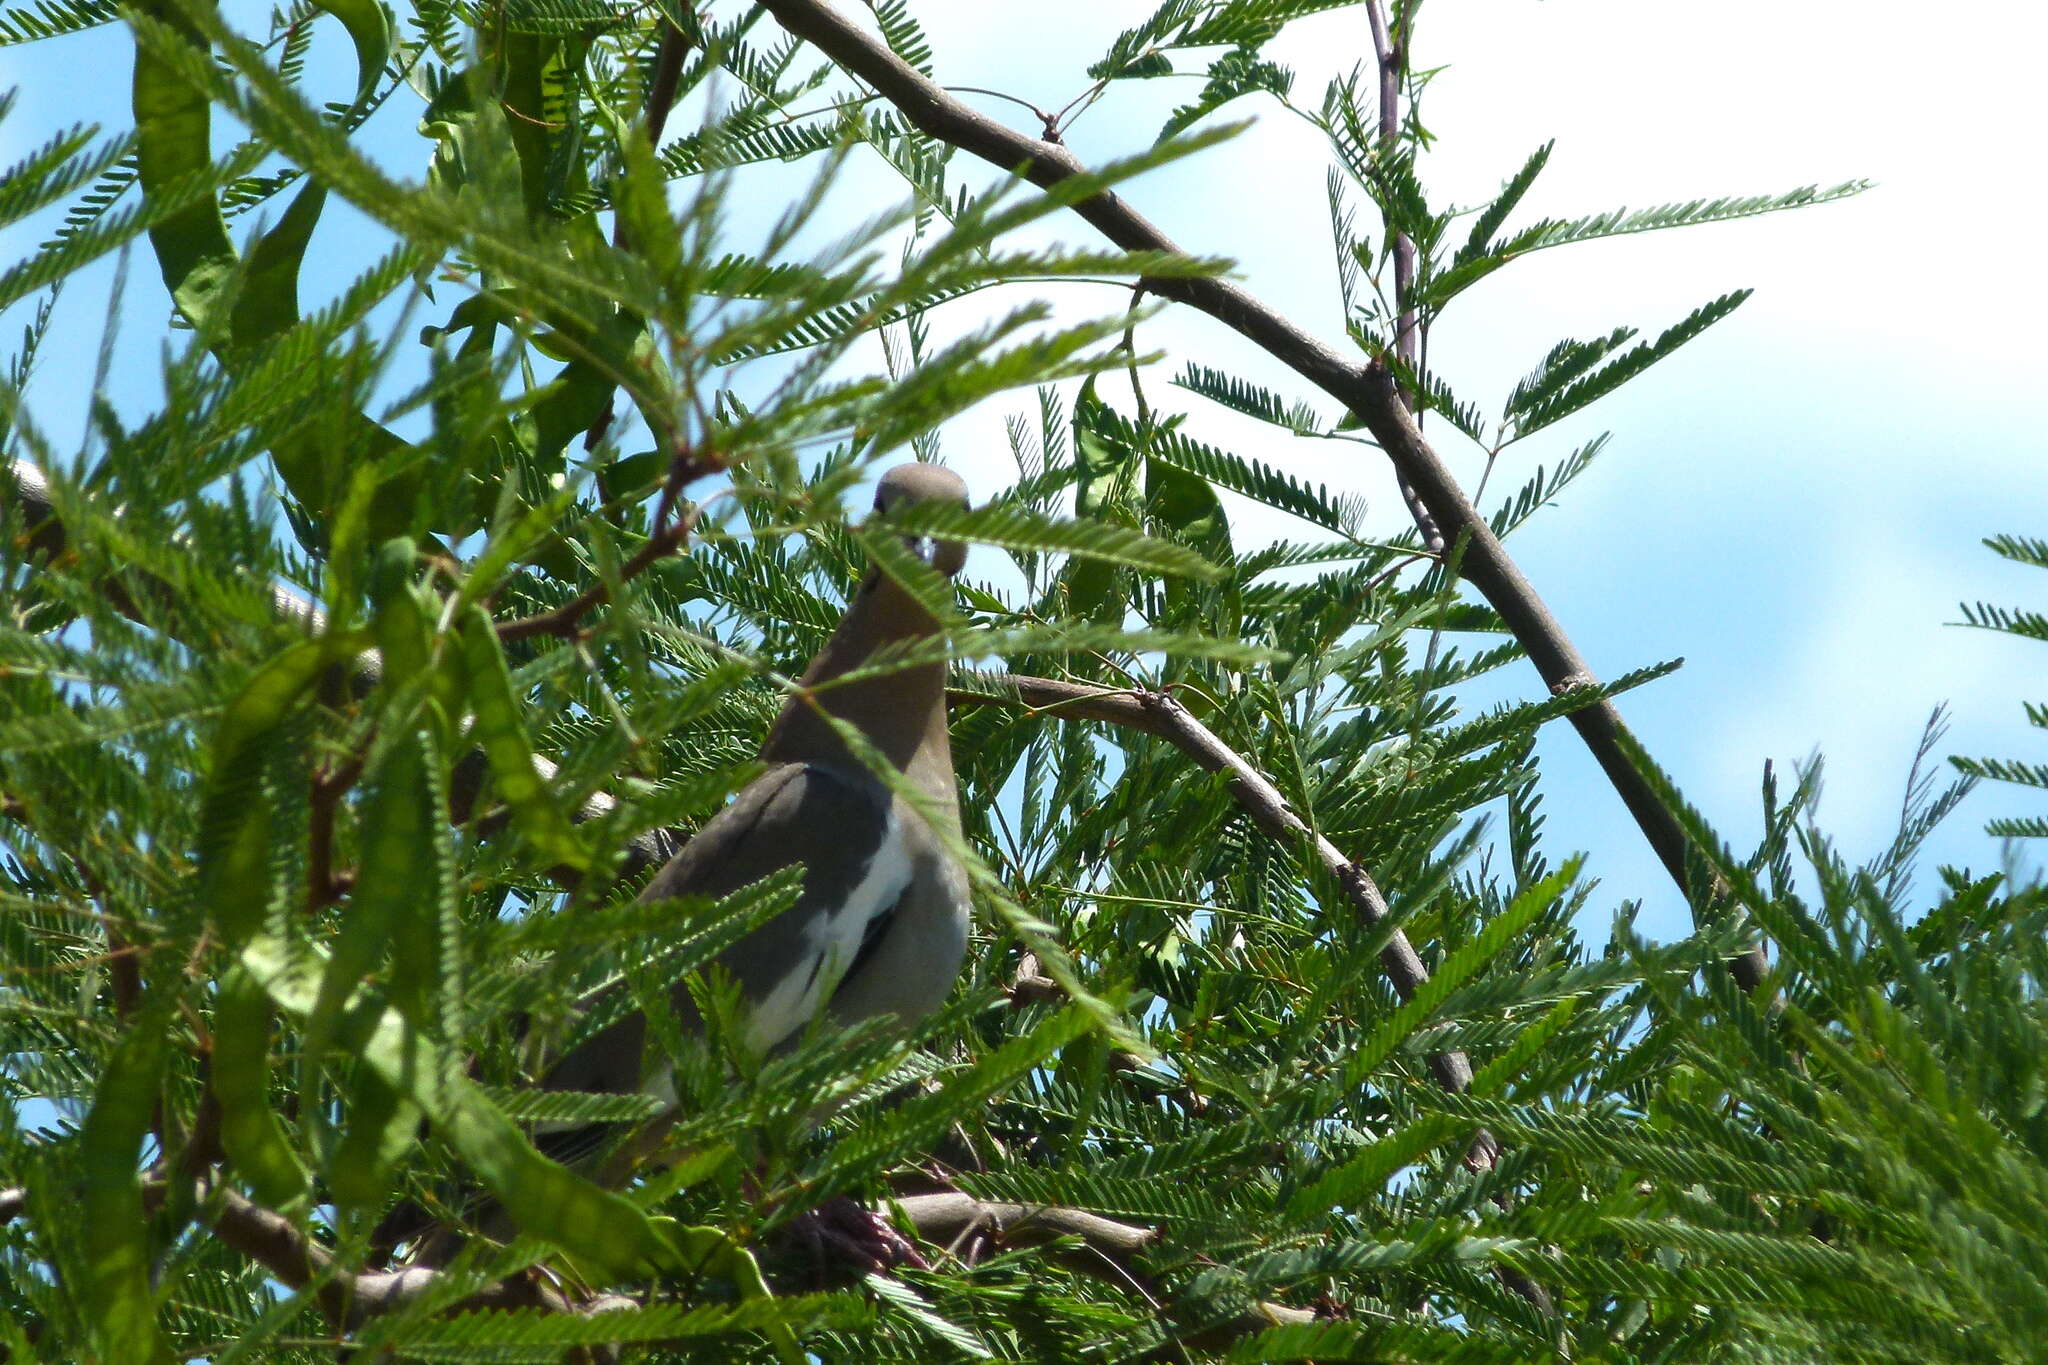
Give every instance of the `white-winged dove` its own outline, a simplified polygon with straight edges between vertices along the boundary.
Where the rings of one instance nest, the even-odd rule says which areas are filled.
[[[650,881],[640,898],[722,897],[796,863],[805,869],[798,901],[720,955],[716,962],[736,979],[745,1001],[743,1044],[762,1055],[799,1032],[822,1009],[848,1023],[888,1014],[912,1024],[935,1009],[949,992],[966,952],[970,889],[965,873],[919,812],[873,773],[802,695],[787,700],[760,753],[769,766],[701,829]],[[838,627],[800,679],[816,706],[855,728],[928,799],[927,804],[958,829],[957,793],[947,726],[944,659],[929,660],[830,687],[888,645],[931,637],[939,625],[928,609],[878,566],[870,568]],[[550,1089],[608,1093],[648,1092],[674,1102],[667,1065],[648,1067],[645,1016],[634,1012],[586,1041],[561,1059],[543,1082]],[[967,490],[956,474],[936,465],[912,463],[889,469],[876,490],[877,511],[924,500],[966,506]],[[541,1147],[564,1161],[584,1156],[604,1139],[604,1125],[540,1135]],[[921,560],[950,577],[965,563],[964,544],[920,538],[909,542]],[[670,1004],[686,1029],[699,1019],[687,988],[678,983]]]

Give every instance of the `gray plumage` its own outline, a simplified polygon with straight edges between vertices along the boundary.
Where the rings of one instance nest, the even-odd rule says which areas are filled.
[[[851,755],[837,732],[800,694],[787,701],[760,754],[772,765],[701,829],[650,881],[640,899],[725,896],[795,863],[805,868],[797,903],[721,954],[717,964],[736,979],[745,1002],[744,1046],[763,1054],[800,1032],[820,1009],[848,1024],[888,1014],[911,1025],[941,1004],[957,975],[967,943],[969,896],[966,875],[922,815]],[[853,726],[911,781],[953,831],[958,829],[957,795],[946,723],[944,661],[937,659],[831,687],[886,645],[930,637],[939,626],[926,608],[879,568],[869,570],[840,625],[800,679],[822,709]],[[587,1040],[556,1063],[543,1082],[550,1089],[619,1093],[647,1090],[672,1101],[665,1065],[647,1056],[646,1018],[634,1012]],[[877,491],[877,510],[928,499],[965,506],[966,489],[957,476],[939,466],[912,464],[888,470]],[[559,1159],[578,1160],[604,1141],[606,1125],[539,1134],[540,1145]],[[952,575],[964,564],[963,545],[925,541],[911,546],[937,570]],[[670,1003],[685,1029],[700,1023],[689,991],[679,982]]]

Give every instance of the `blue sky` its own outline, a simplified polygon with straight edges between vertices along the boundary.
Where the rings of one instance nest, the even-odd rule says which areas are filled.
[[[1892,827],[1919,729],[1938,702],[1954,708],[1946,752],[2042,757],[2042,735],[2025,724],[2019,700],[2042,697],[2043,647],[1956,626],[1959,599],[2042,602],[2048,582],[1994,558],[1979,541],[2000,530],[2040,534],[2048,516],[2044,442],[2036,418],[2048,265],[2026,244],[2048,198],[2023,172],[2044,124],[2030,57],[2048,38],[2042,9],[1979,3],[1942,8],[1788,0],[1757,12],[1610,0],[1463,0],[1424,7],[1416,62],[1449,68],[1429,87],[1423,118],[1439,140],[1422,170],[1435,195],[1468,204],[1489,195],[1544,140],[1558,144],[1526,210],[1558,216],[1868,177],[1876,188],[1849,201],[1745,222],[1565,248],[1515,264],[1459,302],[1433,341],[1433,364],[1487,412],[1555,340],[1633,324],[1651,335],[1709,298],[1741,286],[1758,291],[1735,315],[1622,392],[1505,456],[1496,491],[1604,429],[1615,437],[1597,465],[1509,545],[1602,677],[1680,655],[1684,669],[1622,700],[1625,716],[1690,797],[1737,842],[1755,837],[1761,764],[1827,756],[1823,823],[1857,857],[1880,848]],[[1268,107],[1244,138],[1138,185],[1129,197],[1183,246],[1235,256],[1246,286],[1325,338],[1341,335],[1323,202],[1326,154],[1309,129]],[[1143,5],[1034,4],[1027,24],[950,6],[927,21],[942,82],[995,86],[1055,108],[1081,88],[1069,52],[1099,53]],[[1684,907],[1570,730],[1554,726],[1544,747],[1552,851],[1586,847],[1609,896],[1642,895],[1652,932],[1678,932]],[[1400,524],[1391,478],[1372,452],[1294,440],[1182,396],[1205,429],[1282,468],[1368,493],[1385,525]],[[1092,160],[1139,144],[1194,87],[1187,80],[1130,84],[1088,114],[1068,142]],[[1326,80],[1371,53],[1361,10],[1306,21],[1270,53],[1296,70],[1295,101],[1313,106]],[[1316,397],[1206,320],[1169,315],[1148,326],[1151,345],[1254,373],[1284,394]],[[2040,809],[2025,791],[1987,786],[1974,795],[1931,846],[1929,859],[1995,867],[2000,851],[1980,830],[1990,815]],[[1440,430],[1441,446],[1472,486],[1481,462]],[[1541,687],[1526,665],[1510,683],[1531,696]]]
[[[1892,824],[1919,727],[1939,701],[1955,708],[1947,751],[2042,758],[2042,737],[2023,723],[2020,700],[2042,698],[2043,647],[1954,627],[1959,599],[2041,603],[2048,584],[1981,549],[1983,535],[2048,530],[2042,439],[2034,419],[2048,269],[2032,241],[2045,195],[2029,178],[2043,123],[2031,62],[2048,41],[2041,9],[1981,2],[1943,7],[1786,0],[1755,14],[1617,0],[1443,0],[1424,8],[1417,62],[1448,67],[1430,88],[1424,119],[1440,140],[1422,170],[1437,197],[1469,204],[1486,196],[1543,140],[1558,146],[1526,212],[1562,215],[1869,177],[1877,188],[1848,202],[1749,222],[1568,248],[1516,264],[1460,301],[1433,342],[1433,364],[1488,412],[1555,340],[1630,324],[1652,334],[1713,296],[1747,285],[1758,293],[1730,319],[1616,396],[1510,453],[1493,482],[1499,492],[1603,429],[1615,435],[1601,463],[1509,545],[1603,677],[1682,654],[1682,671],[1624,699],[1624,714],[1692,798],[1739,843],[1755,830],[1759,766],[1827,754],[1826,824],[1856,855],[1879,847]],[[1307,128],[1269,105],[1243,103],[1259,124],[1235,142],[1139,182],[1128,197],[1185,247],[1234,257],[1245,285],[1324,338],[1342,336],[1322,195],[1327,154]],[[1025,7],[919,3],[941,82],[994,87],[1055,108],[1086,87],[1083,68],[1152,5],[1044,0]],[[1146,326],[1144,340],[1172,357],[1149,382],[1154,400],[1187,407],[1204,438],[1372,500],[1375,526],[1401,522],[1385,463],[1369,450],[1299,441],[1161,387],[1184,359],[1240,371],[1294,397],[1316,395],[1207,319],[1168,312]],[[1558,726],[1544,745],[1552,852],[1590,848],[1601,915],[1621,896],[1643,896],[1651,932],[1680,931],[1683,907],[1570,731]],[[0,131],[7,160],[73,117],[125,123],[127,45],[118,30],[0,52],[0,85],[22,86],[21,105]],[[1067,142],[1091,161],[1141,148],[1196,82],[1126,83],[1085,115]],[[1297,71],[1296,100],[1314,106],[1326,79],[1370,54],[1362,10],[1307,21],[1269,53]],[[1001,418],[1028,405],[1024,396],[970,413],[945,433],[945,455],[985,495],[1009,480]],[[2000,852],[1979,830],[1989,815],[2040,810],[2027,792],[1984,788],[1945,829],[1931,856],[1987,868]],[[126,359],[150,362],[163,300],[151,265],[135,260]],[[35,405],[52,425],[91,368],[91,350],[49,357]],[[380,118],[379,142],[402,173],[420,174],[426,153],[407,106]],[[107,271],[64,301],[75,336],[94,337]],[[314,246],[371,254],[376,243],[333,210]],[[1070,318],[1122,306],[1120,293],[1068,288],[1053,301]],[[839,192],[900,198],[900,183],[868,167]],[[324,43],[339,97],[348,83],[345,48],[333,32]],[[970,303],[935,320],[941,337],[984,316]],[[1444,451],[1471,484],[1480,462],[1447,439]],[[1519,668],[1501,695],[1539,692],[1533,669]],[[994,177],[962,156],[952,173],[973,185]],[[1056,229],[1068,241],[1090,240],[1078,220]],[[1000,118],[1023,111],[970,96]]]

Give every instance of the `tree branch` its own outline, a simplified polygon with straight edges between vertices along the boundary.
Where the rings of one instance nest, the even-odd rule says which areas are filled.
[[[901,1197],[891,1202],[921,1239],[938,1246],[948,1246],[975,1232],[984,1232],[1010,1246],[1033,1246],[1071,1236],[1100,1251],[1118,1255],[1139,1254],[1162,1239],[1159,1230],[1118,1222],[1087,1211],[1054,1206],[982,1201],[966,1193],[951,1191]]]
[[[1367,0],[1366,11],[1376,59],[1380,153],[1389,157],[1398,144],[1401,123],[1400,88],[1406,60],[1403,46],[1395,41],[1389,31],[1382,0]],[[1390,219],[1382,217],[1391,240],[1395,279],[1396,331],[1394,348],[1420,386],[1422,382],[1421,337],[1413,297],[1417,258],[1413,240],[1404,232],[1394,231]],[[1400,492],[1427,550],[1440,558],[1448,548],[1442,530],[1406,476],[1397,476]],[[1421,406],[1419,394],[1406,405],[1421,426]]]
[[[611,588],[600,580],[570,600],[549,611],[499,624],[495,631],[501,641],[512,642],[544,634],[566,637],[575,635],[580,618],[609,599]],[[693,509],[682,518],[656,532],[620,570],[619,582],[628,582],[658,560],[677,552],[695,526],[699,509]]]
[[[1007,1247],[1037,1246],[1064,1240],[1079,1243],[1061,1257],[1070,1267],[1141,1292],[1156,1303],[1160,1301],[1143,1269],[1131,1262],[1164,1239],[1161,1230],[1117,1221],[1084,1210],[1055,1206],[979,1200],[966,1193],[954,1191],[901,1197],[891,1203],[923,1241],[950,1249],[978,1236]],[[1202,1347],[1220,1347],[1240,1337],[1275,1326],[1307,1323],[1317,1319],[1312,1310],[1276,1303],[1260,1303],[1255,1312],[1235,1320],[1203,1328],[1179,1340]]]
[[[954,689],[947,695],[954,706],[1009,705],[1070,719],[1093,720],[1139,730],[1168,740],[1206,771],[1225,775],[1232,798],[1268,836],[1287,844],[1306,844],[1328,876],[1341,888],[1350,907],[1369,928],[1379,926],[1390,914],[1386,900],[1369,873],[1305,823],[1273,784],[1171,695],[1159,692],[1114,689],[1037,677],[999,674],[991,679],[1006,693],[1014,686],[1015,697]],[[1394,927],[1380,958],[1389,978],[1404,1002],[1429,980],[1429,973],[1403,931]],[[1463,1052],[1431,1054],[1430,1067],[1445,1089],[1459,1094],[1469,1087],[1472,1072]]]
[[[1386,365],[1347,360],[1238,285],[1222,278],[1143,278],[1146,292],[1190,305],[1233,329],[1359,416],[1443,535],[1462,547],[1461,573],[1504,619],[1554,695],[1596,683],[1598,678],[1416,425]],[[822,0],[760,0],[786,30],[810,43],[881,94],[921,131],[1048,189],[1085,170],[1065,147],[1026,136],[962,103]],[[1679,889],[1690,893],[1690,842],[1681,824],[1631,762],[1623,744],[1628,731],[1612,701],[1604,698],[1572,713],[1571,721]],[[1180,252],[1178,245],[1112,192],[1103,191],[1073,204],[1072,210],[1122,250]],[[1730,963],[1739,985],[1752,991],[1768,969],[1761,947],[1753,947]]]

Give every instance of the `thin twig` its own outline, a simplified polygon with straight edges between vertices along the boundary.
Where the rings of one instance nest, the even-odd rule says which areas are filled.
[[[1001,91],[981,87],[964,85],[953,85],[946,88],[951,92],[978,94],[1007,101],[1027,109],[1049,129],[1056,129],[1058,116],[1048,113],[1029,101]]]
[[[1142,280],[1131,292],[1122,344],[1139,419],[1140,429],[1149,437],[1152,425],[1152,413],[1142,387],[1138,353],[1135,342],[1135,331],[1138,320],[1138,311],[1145,292]]]
[[[1079,1247],[1061,1257],[1069,1266],[1139,1292],[1158,1308],[1165,1300],[1132,1261],[1163,1240],[1161,1229],[1120,1222],[1083,1210],[1056,1206],[980,1200],[959,1191],[901,1197],[891,1204],[922,1240],[940,1246],[953,1245],[970,1236],[983,1236],[995,1244],[1013,1247],[1072,1241]],[[1242,1319],[1206,1329],[1190,1343],[1219,1344],[1278,1325],[1308,1323],[1316,1319],[1312,1310],[1276,1303],[1263,1303]]]
[[[1380,157],[1390,159],[1398,146],[1401,127],[1400,92],[1406,60],[1405,46],[1395,42],[1389,30],[1382,0],[1367,0],[1366,9],[1376,60]],[[1413,300],[1417,258],[1413,240],[1404,232],[1394,231],[1390,214],[1383,214],[1383,225],[1391,236],[1395,279],[1396,334],[1395,350],[1418,385],[1422,383],[1420,360],[1420,330]],[[1397,471],[1398,487],[1428,551],[1441,557],[1447,546],[1443,531],[1412,483]],[[1422,395],[1418,393],[1404,402],[1420,429],[1423,418]]]
[[[357,757],[315,772],[309,780],[308,881],[305,909],[310,913],[338,901],[346,891],[344,875],[335,870],[333,862],[335,824],[341,799],[363,773],[363,759]]]
[[[657,529],[620,570],[619,583],[629,582],[657,561],[678,552],[696,526],[707,503],[696,504],[672,524],[662,525],[675,490],[709,470],[693,457],[686,462],[680,458],[664,491],[664,505],[657,513]],[[569,639],[579,633],[579,620],[591,610],[609,600],[612,586],[601,579],[567,602],[547,612],[499,624],[495,631],[502,642],[510,642],[546,634]]]
[[[663,22],[661,40],[654,60],[649,82],[645,122],[650,146],[658,148],[677,94],[682,65],[690,46],[690,38],[672,23]]]

